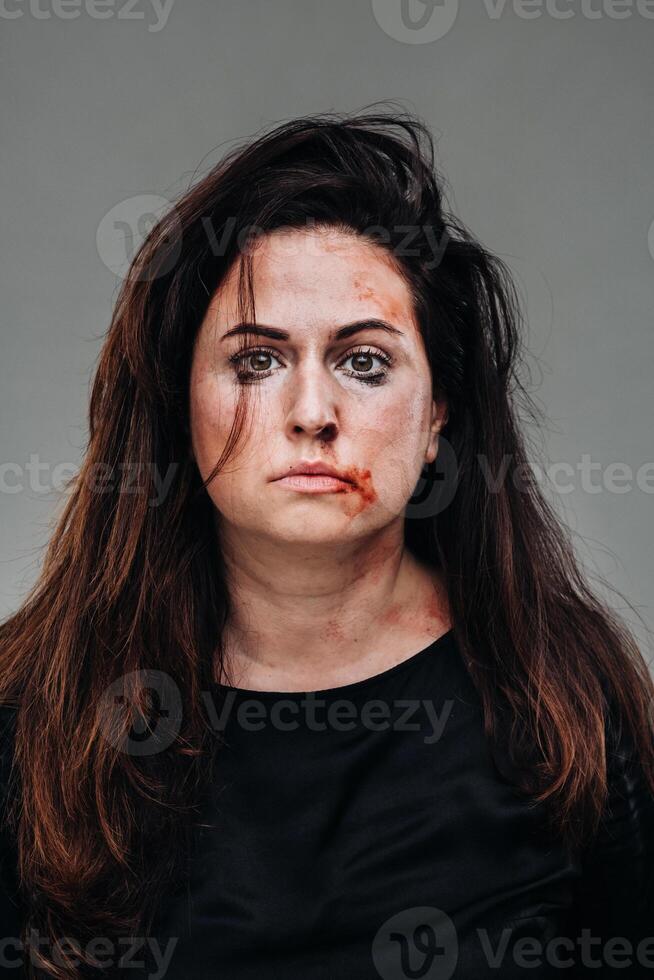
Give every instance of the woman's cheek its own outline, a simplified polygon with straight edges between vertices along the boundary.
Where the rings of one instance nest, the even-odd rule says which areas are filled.
[[[374,506],[390,520],[401,514],[417,483],[423,463],[423,434],[411,416],[411,407],[405,402],[388,407],[374,419],[357,441],[362,450],[360,457],[360,465],[369,466],[376,497]]]

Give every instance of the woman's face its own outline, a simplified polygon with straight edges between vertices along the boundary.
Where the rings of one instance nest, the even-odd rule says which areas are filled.
[[[438,431],[445,421],[445,403],[433,401],[429,366],[412,308],[409,290],[385,251],[357,236],[330,229],[280,230],[261,238],[253,255],[254,293],[258,334],[245,351],[237,327],[237,262],[212,299],[195,344],[190,379],[191,447],[203,480],[207,477],[226,445],[241,392],[249,397],[245,429],[235,452],[207,488],[226,531],[289,543],[325,543],[360,537],[403,520],[404,508],[416,485],[424,463],[436,459]],[[316,462],[333,468],[343,479],[307,475],[283,478],[292,468]]]

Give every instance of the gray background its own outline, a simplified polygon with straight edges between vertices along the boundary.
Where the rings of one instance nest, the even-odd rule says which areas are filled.
[[[2,94],[2,362],[0,386],[1,447],[0,616],[13,611],[36,576],[52,518],[62,505],[59,464],[77,468],[86,438],[89,383],[131,244],[116,227],[126,220],[138,232],[138,216],[151,210],[150,196],[171,199],[216,163],[233,144],[276,122],[316,110],[356,111],[376,100],[393,99],[423,117],[436,137],[439,164],[449,181],[451,206],[485,244],[506,259],[517,278],[527,313],[535,395],[550,419],[542,441],[549,461],[579,467],[586,453],[597,466],[591,493],[579,473],[565,480],[572,492],[547,491],[576,535],[579,555],[591,574],[598,573],[623,592],[653,626],[654,566],[653,531],[654,469],[637,471],[654,460],[652,434],[654,215],[653,41],[654,3],[601,0],[513,3],[440,1],[433,8],[408,0],[409,21],[402,22],[400,0],[175,0],[166,14],[147,0],[107,0],[98,8],[88,0],[4,0],[0,13]],[[650,660],[652,643],[621,598],[605,593],[635,629]],[[620,493],[610,484],[612,463],[627,465]],[[31,460],[45,465],[40,475],[28,469]]]

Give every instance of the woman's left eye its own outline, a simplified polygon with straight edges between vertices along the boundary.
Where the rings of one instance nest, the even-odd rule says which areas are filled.
[[[379,384],[383,382],[388,374],[391,361],[390,357],[380,351],[366,350],[352,351],[340,362],[339,366],[349,361],[353,362],[352,369],[345,373],[367,384]],[[375,370],[375,361],[380,362],[381,366]]]
[[[386,379],[391,363],[390,356],[379,350],[360,349],[349,352],[336,366],[341,369],[350,360],[353,365],[343,373],[366,384],[380,384]],[[242,383],[256,382],[270,376],[274,371],[274,360],[279,363],[279,359],[273,350],[264,347],[243,351],[238,351],[230,356],[229,360],[236,372],[237,380]]]

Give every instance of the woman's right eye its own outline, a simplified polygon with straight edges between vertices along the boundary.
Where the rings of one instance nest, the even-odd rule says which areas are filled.
[[[270,361],[278,359],[274,352],[266,348],[258,348],[243,352],[239,351],[230,356],[229,360],[235,369],[237,381],[257,381],[270,375],[274,371]]]

